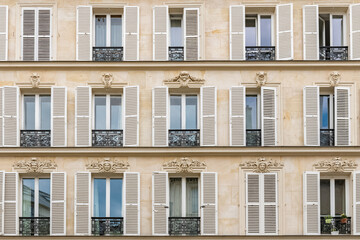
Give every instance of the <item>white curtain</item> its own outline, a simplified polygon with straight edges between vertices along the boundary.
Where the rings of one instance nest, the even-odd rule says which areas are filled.
[[[98,15],[95,19],[95,46],[98,47],[106,47],[106,16],[102,15]]]
[[[186,217],[198,217],[198,179],[196,178],[187,178],[186,181]]]
[[[182,193],[181,195],[182,189],[182,179],[180,178],[170,178],[170,217],[181,217],[182,215],[181,203],[182,197]]]

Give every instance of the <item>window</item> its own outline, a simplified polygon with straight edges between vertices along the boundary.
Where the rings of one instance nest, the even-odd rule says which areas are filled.
[[[247,95],[246,98],[246,129],[259,129],[260,127],[260,123],[259,118],[260,116],[259,111],[259,107],[258,105],[260,104],[259,100],[260,100],[258,95]]]
[[[122,45],[122,16],[119,14],[96,14],[94,18],[95,24],[94,23],[95,29],[95,47],[121,47]]]
[[[347,198],[347,180],[341,177],[337,178],[324,177],[320,179],[320,212],[321,216],[326,216],[330,215],[334,217],[339,216],[344,213],[347,214],[347,208],[346,204]]]
[[[41,95],[35,94],[37,95],[23,95],[23,113],[24,117],[23,126],[24,130],[50,130],[51,124],[51,95]]]
[[[109,94],[105,95],[94,95],[94,116],[95,114],[94,122],[94,126],[95,130],[118,130],[122,129],[122,99],[120,95],[112,95]]]
[[[198,129],[198,95],[188,95],[184,94],[182,95],[170,95],[170,129]]]
[[[246,42],[246,46],[272,46],[272,16],[270,15],[247,15],[245,21],[245,30]]]
[[[342,15],[324,14],[320,14],[319,17],[319,40],[320,46],[343,46],[344,44],[344,16]]]
[[[171,14],[170,17],[170,46],[173,47],[183,47],[183,15],[181,14]]]
[[[22,178],[22,217],[50,217],[50,178]]]
[[[330,95],[320,95],[320,129],[333,129],[333,114],[334,106],[333,102],[334,98],[332,94]]]

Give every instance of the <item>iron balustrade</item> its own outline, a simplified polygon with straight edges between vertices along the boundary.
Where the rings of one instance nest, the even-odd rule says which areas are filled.
[[[50,147],[51,145],[51,131],[49,130],[20,130],[20,146],[23,147]]]
[[[320,129],[320,146],[334,146],[334,129]]]
[[[95,147],[122,147],[123,145],[123,130],[92,130],[92,146]]]
[[[275,60],[275,47],[273,46],[247,46],[246,49],[246,60],[263,61],[270,61]]]
[[[261,129],[247,129],[246,132],[246,146],[261,146]]]
[[[341,61],[348,60],[348,47],[346,46],[321,46],[319,50],[319,59],[322,60],[336,60]]]
[[[321,234],[331,234],[332,230],[339,231],[339,234],[351,234],[351,217],[347,217],[347,219],[345,223],[342,223],[341,221],[341,217],[333,217],[331,221],[331,223],[326,223],[325,218],[326,217],[320,217],[321,227]]]
[[[169,130],[168,139],[168,145],[171,147],[195,147],[200,146],[200,130],[196,129],[192,129],[194,130]]]
[[[93,61],[105,61],[110,62],[123,61],[123,47],[93,47]]]
[[[98,236],[107,235],[122,235],[123,233],[123,217],[92,217],[91,220],[91,227],[92,235]]]
[[[19,234],[23,236],[45,236],[50,234],[50,217],[20,217],[19,220]]]
[[[169,61],[184,61],[184,47],[169,47]]]
[[[170,217],[168,218],[169,222],[169,235],[200,235],[200,217]]]

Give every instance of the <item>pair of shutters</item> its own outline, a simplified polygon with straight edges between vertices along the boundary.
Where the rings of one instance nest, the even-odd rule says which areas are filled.
[[[281,4],[276,6],[276,60],[293,60],[293,4]],[[245,60],[245,5],[235,5],[230,7],[230,20],[229,18],[230,26],[230,60]]]
[[[303,95],[304,109],[304,146],[320,146],[320,106],[319,101],[320,97],[319,88],[318,86],[305,86]],[[335,109],[335,146],[349,146],[351,142],[350,131],[350,87],[334,87],[335,97]]]
[[[209,86],[205,87],[201,87],[200,92],[200,132],[201,136],[200,138],[201,146],[217,146],[217,138],[216,140],[217,132],[216,122],[217,120],[217,92],[216,87]],[[154,87],[152,95],[152,118],[153,128],[152,132],[153,140],[153,146],[168,146],[169,115],[169,92],[168,87]]]
[[[91,61],[92,59],[93,35],[92,37],[93,31],[93,15],[92,6],[77,6],[77,42],[76,59],[80,61]],[[124,41],[123,40],[124,60],[127,61],[134,61],[139,60],[139,7],[135,6],[124,6],[124,18],[123,31],[122,33]]]
[[[81,86],[76,88],[75,109],[75,145],[79,147],[86,147],[92,145],[91,128],[92,130],[92,92],[91,87],[87,86]],[[139,86],[130,86],[128,87],[124,87],[123,96],[123,109],[124,137],[124,146],[139,146]]]
[[[124,172],[123,197],[123,205],[124,227],[124,235],[140,235],[140,177],[139,173],[133,172]],[[75,210],[74,223],[75,235],[91,235],[91,211],[92,207],[91,186],[91,172],[77,172],[75,176]]]
[[[153,9],[153,60],[160,61],[164,61],[168,60],[169,34],[169,15],[168,6],[155,6]],[[184,8],[184,40],[183,38],[184,46],[184,59],[191,61],[198,60],[200,55],[199,46],[199,39],[200,35],[199,30],[199,8]]]
[[[169,180],[167,172],[154,172],[152,179],[152,235],[168,235],[169,200]],[[218,235],[217,198],[218,191],[217,188],[217,173],[211,172],[201,173],[201,207],[200,205],[201,213],[201,235]]]
[[[230,146],[246,146],[246,87],[244,86],[231,87],[229,96],[230,108]],[[261,87],[261,132],[262,146],[277,146],[277,122],[276,118],[277,114],[276,99],[276,88],[270,87]]]
[[[19,174],[16,172],[8,172],[0,171],[0,212],[1,210],[0,219],[0,233],[4,235],[18,235],[19,229],[18,224],[19,220],[18,204],[19,198],[18,194],[20,181],[19,180]],[[50,199],[50,235],[66,235],[66,172],[51,172]]]

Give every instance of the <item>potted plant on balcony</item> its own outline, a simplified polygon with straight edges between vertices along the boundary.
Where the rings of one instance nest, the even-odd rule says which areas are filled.
[[[331,224],[332,220],[332,216],[330,215],[326,216],[325,217],[325,223],[327,224]]]
[[[347,216],[344,212],[342,215],[341,213],[341,223],[343,224],[347,223]]]
[[[331,235],[339,235],[339,230],[336,229],[334,225],[331,230]]]

